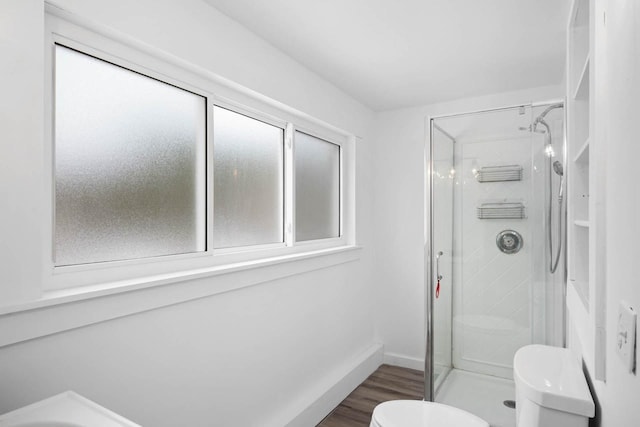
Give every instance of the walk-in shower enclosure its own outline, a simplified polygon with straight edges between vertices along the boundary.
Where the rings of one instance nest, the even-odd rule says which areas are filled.
[[[536,120],[553,102],[433,118],[429,118],[430,137],[427,146],[427,267],[427,347],[425,367],[425,399],[434,400],[437,389],[452,368],[512,379],[512,360],[517,349],[531,343],[563,344],[563,296],[565,277],[564,254],[555,275],[549,272],[548,226],[551,221],[554,252],[564,232],[557,233],[557,221],[564,216],[557,203],[560,176],[551,170],[554,160],[564,164],[564,108],[553,108],[544,119],[551,131],[550,139],[544,126],[536,125]]]

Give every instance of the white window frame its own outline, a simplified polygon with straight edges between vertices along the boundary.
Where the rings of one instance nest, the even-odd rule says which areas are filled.
[[[344,192],[343,185],[343,145],[330,140],[325,136],[317,132],[301,127],[297,127],[292,130],[293,149],[291,154],[293,171],[292,178],[294,182],[293,191],[295,190],[295,133],[299,132],[317,138],[325,142],[338,146],[339,152],[339,219],[339,233],[338,237],[334,237],[301,241],[297,241],[295,232],[296,228],[295,219],[296,218],[295,203],[293,203],[291,216],[292,215],[291,225],[292,241],[298,246],[316,245],[321,242],[327,245],[339,244],[343,242],[344,234],[343,223],[344,219],[343,210],[343,196]],[[294,193],[291,200],[295,202]]]
[[[66,47],[106,62],[112,65],[122,67],[127,70],[192,93],[204,98],[206,107],[205,134],[205,165],[206,171],[205,194],[205,208],[207,212],[205,216],[206,231],[205,242],[206,249],[202,251],[175,254],[90,263],[83,263],[68,265],[56,266],[53,260],[53,252],[55,245],[55,160],[55,118],[55,97],[52,95],[47,105],[51,112],[47,117],[47,137],[51,139],[48,147],[51,151],[47,165],[51,170],[46,172],[51,181],[47,185],[51,190],[51,198],[52,202],[50,206],[51,230],[47,235],[50,241],[52,250],[48,260],[58,274],[87,270],[99,264],[127,265],[141,260],[158,261],[164,261],[196,256],[203,256],[210,255],[209,247],[212,237],[212,231],[209,225],[208,210],[213,207],[210,194],[210,187],[213,183],[213,175],[210,163],[212,159],[212,115],[210,98],[214,95],[210,93],[168,76],[140,66],[136,64],[93,48],[56,34],[52,34],[53,44],[46,54],[51,55],[51,89],[46,92],[53,95],[55,66],[54,53],[56,45]],[[204,159],[196,159],[200,162]]]
[[[45,140],[44,145],[46,186],[49,201],[45,209],[44,245],[42,252],[43,271],[42,292],[49,292],[90,287],[109,288],[125,287],[134,283],[155,282],[162,275],[175,277],[178,282],[180,276],[228,267],[235,271],[243,266],[251,269],[253,264],[289,257],[293,260],[316,251],[320,254],[330,249],[342,249],[355,246],[355,136],[295,110],[230,84],[207,71],[115,32],[83,21],[47,4],[45,19]],[[54,44],[60,44],[205,97],[207,101],[207,145],[206,250],[202,252],[67,266],[55,266],[53,260],[54,238],[54,132]],[[213,142],[214,104],[284,129],[284,243],[218,249],[214,249],[213,222],[213,178],[213,157],[215,141]],[[294,134],[298,130],[340,146],[340,237],[334,238],[295,242]]]
[[[278,128],[284,130],[283,147],[283,201],[287,199],[286,186],[287,176],[285,170],[287,151],[287,140],[286,131],[288,123],[281,119],[231,102],[219,100],[215,100],[212,104],[212,108],[217,106]],[[212,249],[215,255],[224,255],[238,253],[249,252],[258,250],[281,249],[288,246],[286,236],[286,211],[283,209],[283,242],[231,247],[225,248],[215,248],[212,240]],[[215,126],[215,113],[214,113],[212,126]],[[211,223],[213,224],[215,220],[212,213]],[[215,150],[215,140],[214,142],[214,152]],[[213,199],[213,192],[211,194]]]

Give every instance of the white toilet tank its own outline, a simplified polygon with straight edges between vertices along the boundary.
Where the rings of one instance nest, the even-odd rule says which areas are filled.
[[[531,345],[520,348],[516,353],[514,359],[514,376],[516,392],[516,427],[587,427],[589,418],[595,416],[595,406],[580,364],[571,354],[568,349],[539,345]]]

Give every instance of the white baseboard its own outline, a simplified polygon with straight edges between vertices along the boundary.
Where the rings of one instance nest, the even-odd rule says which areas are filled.
[[[365,351],[355,358],[349,363],[345,364],[345,369],[336,373],[319,387],[320,392],[316,394],[318,396],[309,404],[296,416],[287,423],[285,427],[307,427],[316,425],[336,407],[359,385],[383,363],[383,344],[374,344]]]
[[[393,353],[385,353],[383,359],[385,364],[423,371],[424,371],[424,359],[417,358]]]

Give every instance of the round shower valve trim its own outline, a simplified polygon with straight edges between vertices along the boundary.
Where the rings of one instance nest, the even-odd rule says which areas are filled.
[[[520,251],[522,247],[523,243],[523,238],[517,231],[513,230],[505,230],[497,234],[496,241],[497,246],[503,253],[508,254],[514,254]]]

